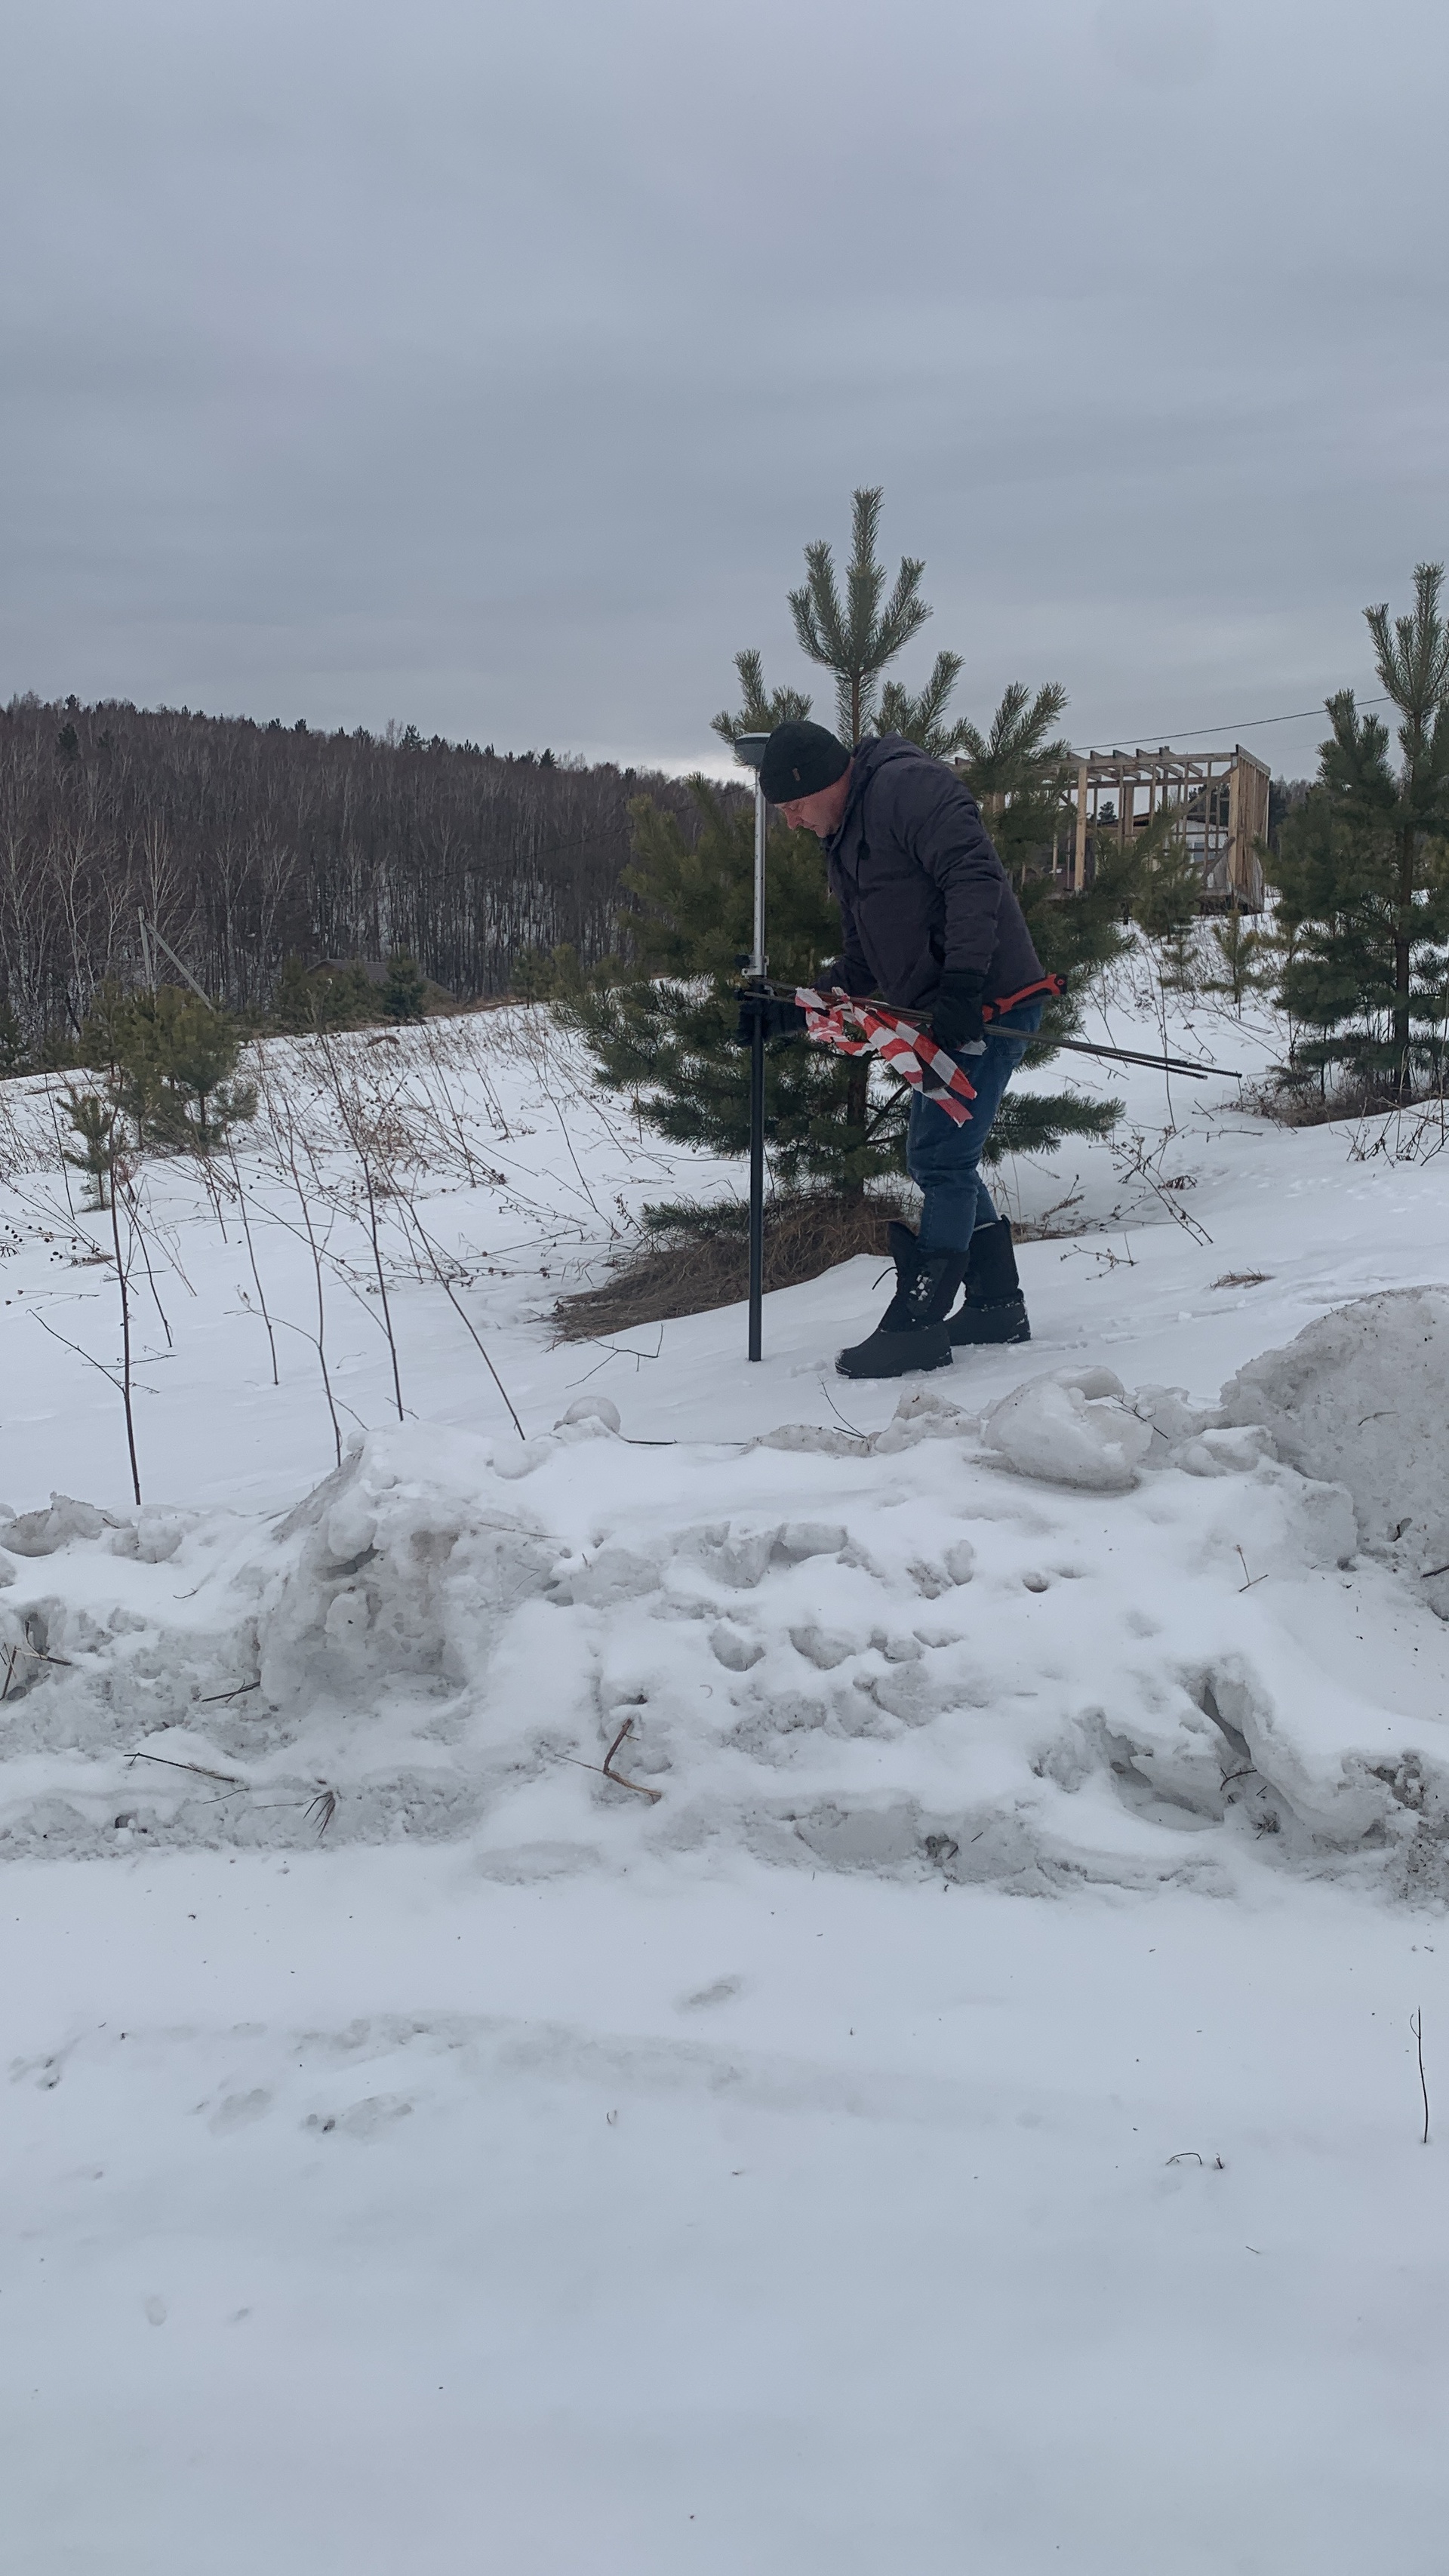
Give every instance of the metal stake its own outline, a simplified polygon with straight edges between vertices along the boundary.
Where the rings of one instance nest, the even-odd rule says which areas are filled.
[[[764,1011],[758,1007],[752,1033],[751,1066],[748,1359],[754,1363],[762,1358],[764,1142]],[[754,934],[751,975],[762,983],[765,975],[764,929],[765,856],[767,819],[766,801],[756,773],[755,804]]]
[[[759,773],[768,734],[741,734],[735,741],[736,757],[755,771],[755,815],[753,945],[746,979],[757,1001],[751,1031],[751,1095],[750,1099],[748,1360],[758,1362],[762,1356],[764,1158],[764,1021],[766,962],[764,938],[767,807]]]

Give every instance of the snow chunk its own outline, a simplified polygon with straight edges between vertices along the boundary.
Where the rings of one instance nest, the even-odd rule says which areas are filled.
[[[799,1423],[783,1425],[744,1444],[745,1449],[764,1448],[793,1452],[838,1456],[857,1456],[870,1453],[874,1443],[870,1436],[816,1425]]]
[[[872,1438],[870,1445],[875,1454],[888,1455],[897,1453],[925,1439],[948,1437],[968,1426],[959,1407],[932,1386],[918,1386],[900,1396],[892,1422]]]
[[[52,1554],[75,1538],[97,1539],[108,1524],[107,1516],[91,1504],[53,1492],[49,1509],[32,1511],[13,1518],[6,1524],[6,1544],[9,1549],[28,1558]]]
[[[612,1542],[601,1547],[594,1555],[561,1564],[547,1595],[556,1605],[605,1607],[642,1597],[658,1589],[661,1570],[653,1557]]]
[[[493,1474],[507,1481],[518,1481],[531,1474],[553,1455],[558,1445],[556,1439],[549,1435],[540,1435],[526,1441],[519,1447],[510,1446],[500,1449],[492,1459]]]
[[[1449,1558],[1449,1495],[1444,1462],[1449,1443],[1449,1289],[1429,1287],[1367,1296],[1319,1318],[1284,1349],[1266,1353],[1246,1366],[1223,1390],[1224,1417],[1230,1424],[1265,1426],[1281,1458],[1308,1477],[1345,1486],[1351,1494],[1361,1543],[1371,1551],[1386,1552],[1400,1545],[1424,1573]]]
[[[358,1712],[404,1677],[464,1687],[480,1678],[501,1622],[521,1600],[541,1595],[556,1565],[557,1550],[523,1520],[480,1503],[468,1489],[476,1461],[459,1434],[447,1440],[401,1433],[374,1435],[291,1516],[278,1538],[284,1560],[267,1584],[257,1625],[262,1701],[293,1711],[339,1705]]]
[[[184,1540],[197,1525],[198,1514],[144,1507],[132,1519],[114,1530],[110,1549],[113,1555],[149,1564],[167,1563],[176,1556]]]
[[[985,1442],[1016,1472],[1050,1483],[1099,1492],[1123,1492],[1133,1487],[1153,1441],[1153,1425],[1132,1410],[1121,1381],[1103,1367],[1055,1372],[1028,1381],[992,1408],[982,1429]]]
[[[1195,1475],[1212,1477],[1251,1472],[1260,1460],[1274,1456],[1273,1436],[1261,1425],[1247,1425],[1237,1428],[1213,1430],[1179,1444],[1172,1453],[1172,1463]]]
[[[621,1430],[621,1417],[617,1407],[605,1395],[579,1397],[565,1411],[554,1426],[555,1433],[583,1426],[591,1437],[601,1433],[617,1435]]]
[[[1151,1422],[1169,1443],[1194,1438],[1205,1430],[1221,1428],[1223,1417],[1220,1408],[1204,1408],[1192,1405],[1183,1388],[1148,1385],[1137,1389],[1132,1409],[1142,1418]]]
[[[760,1661],[766,1650],[761,1642],[725,1622],[720,1622],[711,1630],[710,1647],[715,1657],[726,1669],[743,1674]]]
[[[836,1555],[847,1545],[848,1532],[843,1525],[801,1521],[784,1524],[775,1543],[779,1553],[789,1562],[803,1561],[812,1557]]]

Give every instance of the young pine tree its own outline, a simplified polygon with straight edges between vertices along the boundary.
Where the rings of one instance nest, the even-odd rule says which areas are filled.
[[[949,702],[963,667],[961,656],[943,650],[916,696],[894,679],[877,688],[879,676],[932,613],[919,594],[924,564],[904,558],[889,600],[882,607],[888,575],[875,554],[882,496],[878,489],[854,494],[854,549],[841,604],[828,544],[807,548],[807,583],[789,598],[802,648],[836,674],[840,730],[852,742],[871,729],[899,731],[934,758],[956,755],[1020,900],[1045,968],[1066,974],[1078,990],[1093,970],[1121,950],[1125,869],[1109,869],[1086,894],[1064,898],[1055,891],[1047,866],[1062,816],[1062,774],[1070,749],[1055,731],[1066,704],[1066,690],[1052,682],[1033,692],[1020,682],[1009,684],[985,734],[967,718],[949,719]],[[1120,1102],[1092,1102],[1074,1091],[1030,1092],[1017,1081],[1005,1097],[986,1150],[990,1161],[1009,1151],[1051,1152],[1068,1136],[1106,1134],[1120,1115]],[[1073,1033],[1079,1006],[1070,999],[1050,1006],[1025,1064],[1036,1069],[1056,1052],[1051,1040]],[[864,1075],[856,1073],[857,1092],[863,1097]]]
[[[376,1023],[383,1014],[382,996],[359,962],[332,968],[308,968],[300,957],[291,954],[283,963],[272,1014],[274,1026],[286,1034],[341,1032]]]
[[[0,1079],[10,1078],[27,1070],[29,1063],[29,1050],[24,1032],[8,1003],[0,1003]]]
[[[1293,1062],[1301,1070],[1343,1068],[1395,1099],[1411,1097],[1417,1076],[1443,1077],[1449,901],[1449,635],[1440,606],[1444,568],[1421,563],[1414,573],[1414,609],[1391,624],[1387,604],[1366,610],[1379,678],[1399,715],[1397,764],[1391,759],[1388,728],[1376,715],[1359,713],[1351,689],[1326,701],[1333,733],[1321,746],[1319,778],[1304,804],[1286,818],[1267,872],[1278,893],[1278,931],[1289,950],[1279,996],[1298,1028]]]
[[[1262,983],[1263,977],[1259,961],[1270,943],[1262,928],[1246,926],[1239,910],[1234,906],[1225,920],[1213,923],[1212,936],[1223,971],[1208,989],[1231,994],[1235,1009],[1240,1013],[1247,993]]]
[[[383,1015],[393,1023],[420,1022],[426,1015],[425,981],[414,959],[408,954],[395,954],[388,959],[386,976],[380,996]]]
[[[634,804],[634,861],[623,882],[633,899],[634,970],[563,1000],[560,1015],[588,1041],[605,1086],[632,1094],[644,1119],[669,1138],[735,1157],[749,1149],[749,1055],[732,1042],[738,1011],[738,958],[749,950],[752,926],[753,812],[732,807],[701,779],[692,787],[701,823],[692,843],[676,818],[642,798]],[[854,1061],[792,1039],[766,1046],[766,1134],[775,1173],[786,1185],[815,1184],[858,1197],[869,1179],[900,1168],[904,1112],[898,1100],[872,1104]],[[775,826],[769,837],[767,930],[771,977],[778,986],[808,981],[839,946],[839,916],[827,892],[820,848],[812,835]]]
[[[836,730],[853,746],[874,728],[899,731],[937,759],[958,752],[1022,901],[1044,964],[1080,982],[1124,944],[1125,869],[1102,868],[1091,892],[1063,901],[1042,869],[1062,819],[1061,773],[1067,747],[1052,732],[1067,701],[1061,687],[1009,687],[984,737],[967,719],[949,720],[949,702],[963,667],[960,655],[942,651],[918,695],[881,676],[932,613],[920,594],[923,563],[903,557],[893,586],[877,552],[883,492],[864,487],[853,494],[852,551],[841,588],[827,540],[806,547],[806,581],[788,597],[802,651],[836,678]],[[593,1045],[605,1080],[632,1093],[663,1133],[733,1154],[747,1150],[748,1069],[732,1046],[734,971],[751,938],[752,817],[731,813],[697,781],[702,824],[697,843],[648,805],[636,807],[636,864],[625,881],[636,897],[635,976],[604,982],[569,1005],[569,1015]],[[902,1168],[906,1099],[899,1089],[873,1100],[869,1064],[785,1042],[768,1050],[768,1130],[782,1179],[809,1179],[857,1194],[871,1176]],[[839,948],[840,928],[817,842],[776,827],[770,836],[767,933],[775,981],[804,981]],[[1068,1134],[1104,1134],[1121,1114],[1118,1102],[1093,1103],[1070,1091],[1032,1095],[1014,1086],[998,1116],[988,1151],[1050,1151]],[[713,729],[727,742],[810,712],[811,698],[790,688],[767,690],[758,651],[735,655],[742,705],[713,718]],[[1076,1023],[1077,1003],[1054,1005],[1027,1062],[1044,1063]]]
[[[230,1016],[185,993],[178,993],[161,1020],[160,1066],[162,1082],[162,1106],[155,1124],[158,1141],[174,1143],[203,1157],[225,1143],[232,1127],[255,1117],[257,1101],[256,1087],[235,1080],[242,1034]]]
[[[234,1080],[242,1039],[237,1023],[187,990],[163,986],[131,996],[114,1018],[109,1041],[113,1049],[109,1091],[116,1104],[134,1120],[139,1138],[164,1150],[192,1152],[204,1156],[223,1145],[232,1127],[256,1115],[256,1088]]]
[[[85,1090],[70,1084],[64,1095],[67,1124],[79,1142],[78,1147],[61,1147],[64,1162],[85,1174],[92,1187],[91,1209],[104,1212],[109,1206],[108,1191],[120,1152],[120,1141],[116,1132],[120,1114],[119,1103],[111,1094]]]

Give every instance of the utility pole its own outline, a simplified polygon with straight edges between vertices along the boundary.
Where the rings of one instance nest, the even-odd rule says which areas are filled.
[[[769,735],[749,732],[735,737],[735,756],[755,773],[755,816],[753,946],[746,971],[745,1008],[753,1001],[751,1036],[751,1095],[750,1099],[748,1357],[754,1363],[762,1358],[764,1153],[764,1041],[766,960],[764,938],[767,805],[760,780],[760,767]]]

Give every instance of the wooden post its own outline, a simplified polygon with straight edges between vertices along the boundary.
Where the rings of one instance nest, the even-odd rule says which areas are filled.
[[[1077,820],[1072,865],[1072,884],[1074,892],[1082,890],[1085,882],[1085,860],[1088,792],[1088,763],[1084,760],[1078,765],[1077,788]]]

